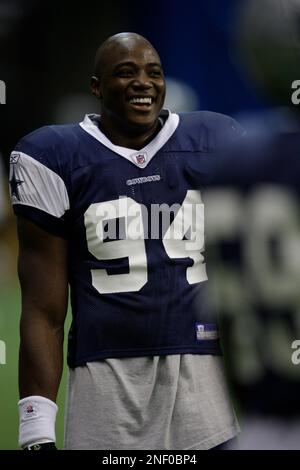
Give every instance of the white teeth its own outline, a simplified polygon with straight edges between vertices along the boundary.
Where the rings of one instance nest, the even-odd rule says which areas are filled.
[[[150,97],[146,97],[142,98],[132,98],[130,101],[130,103],[135,104],[135,103],[150,104],[152,103],[152,98]]]

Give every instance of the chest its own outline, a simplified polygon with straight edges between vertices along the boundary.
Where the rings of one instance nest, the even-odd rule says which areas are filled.
[[[190,183],[186,177],[184,169],[187,162],[191,157],[190,153],[165,152],[161,151],[153,158],[145,168],[140,168],[121,156],[107,157],[77,168],[72,175],[70,200],[71,206],[71,211],[75,217],[80,217],[88,208],[92,204],[118,200],[122,198],[130,198],[137,203],[148,207],[154,204],[181,204],[184,199],[188,189],[192,189]]]

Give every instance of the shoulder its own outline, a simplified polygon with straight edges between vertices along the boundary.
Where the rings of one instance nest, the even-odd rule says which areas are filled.
[[[232,117],[224,114],[210,111],[194,111],[196,112],[182,113],[179,114],[181,120],[184,125],[193,126],[198,127],[196,126],[202,125],[207,128],[214,129],[219,129],[225,126],[233,126],[234,124],[239,125]]]
[[[180,124],[178,129],[179,133],[189,141],[194,143],[198,150],[211,150],[211,151],[237,139],[244,135],[244,130],[240,124],[230,116],[218,113],[207,111],[199,111],[197,112],[185,113],[179,114],[180,120]]]
[[[54,125],[41,127],[26,135],[19,141],[15,149],[33,156],[37,152],[43,154],[56,151],[61,147],[74,144],[78,138],[78,134],[80,133],[80,126],[77,124],[70,124],[68,125]]]
[[[69,125],[54,125],[41,127],[26,135],[18,142],[11,155],[11,160],[16,161],[16,159],[35,163],[44,165],[53,170],[60,173],[63,167],[68,165],[70,161],[70,157],[79,145],[81,128],[80,128],[79,124],[71,124]]]

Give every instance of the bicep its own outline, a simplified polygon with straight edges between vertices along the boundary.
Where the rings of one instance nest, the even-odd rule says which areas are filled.
[[[30,314],[31,320],[34,316],[41,317],[54,326],[60,327],[64,322],[67,309],[68,289],[68,245],[65,239],[50,234],[33,223],[21,217],[18,217],[18,232],[19,246],[18,271],[22,294],[22,318],[27,318]]]

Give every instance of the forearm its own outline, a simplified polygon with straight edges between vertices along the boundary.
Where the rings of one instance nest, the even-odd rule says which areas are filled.
[[[19,378],[20,400],[18,404],[20,421],[19,432],[19,446],[24,447],[38,444],[38,448],[46,443],[50,442],[53,449],[55,438],[55,421],[58,408],[55,403],[63,369],[63,331],[68,301],[68,244],[66,240],[49,234],[26,219],[18,218],[19,253],[18,266],[18,272],[22,296],[22,313],[20,327],[21,338],[19,364]]]
[[[31,316],[23,313],[20,327],[21,329],[21,337],[19,363],[19,382],[20,398],[35,395],[43,396],[55,402],[63,369],[63,326],[55,326],[51,324],[41,315],[38,316],[31,312]]]

